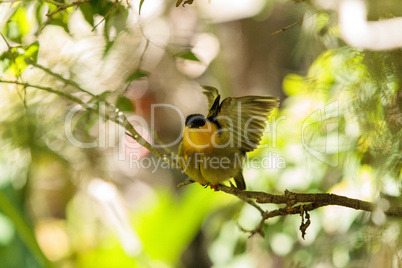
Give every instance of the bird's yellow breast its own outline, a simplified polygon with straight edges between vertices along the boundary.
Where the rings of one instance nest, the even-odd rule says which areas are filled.
[[[207,151],[211,149],[215,148],[219,138],[216,125],[210,122],[206,122],[204,126],[197,128],[189,128],[186,126],[184,126],[183,135],[183,144],[186,152],[200,152]]]

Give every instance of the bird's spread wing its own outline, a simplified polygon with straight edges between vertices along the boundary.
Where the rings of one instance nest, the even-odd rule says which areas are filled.
[[[217,114],[219,107],[220,96],[218,91],[216,88],[209,86],[202,85],[202,87],[204,90],[202,93],[205,95],[208,101],[208,112],[209,110],[207,117],[211,117]]]
[[[224,99],[219,108],[219,112],[217,115],[217,119],[222,128],[226,129],[230,132],[234,147],[238,147],[241,151],[248,152],[253,151],[259,144],[266,126],[266,123],[271,112],[275,108],[279,105],[278,98],[270,96],[246,96],[236,98],[232,97]]]

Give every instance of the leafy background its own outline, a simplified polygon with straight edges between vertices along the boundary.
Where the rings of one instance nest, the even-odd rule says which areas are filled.
[[[298,229],[301,219],[297,216],[269,219],[264,226],[265,237],[253,236],[241,231],[254,229],[260,218],[258,210],[232,196],[193,185],[178,189],[175,185],[187,178],[172,168],[155,168],[152,161],[159,161],[146,150],[133,144],[115,124],[105,122],[96,115],[85,111],[77,111],[71,126],[75,139],[84,142],[98,142],[94,148],[80,148],[71,143],[65,131],[67,114],[75,105],[71,101],[37,88],[1,83],[0,139],[0,258],[2,267],[339,267],[398,267],[402,265],[401,220],[385,217],[382,211],[391,205],[401,205],[402,133],[401,50],[374,52],[349,47],[341,40],[335,12],[320,10],[308,1],[247,1],[199,0],[190,5],[175,7],[175,1],[100,1],[71,2],[35,1],[2,2],[0,6],[1,48],[1,79],[42,86],[64,92],[91,104],[112,103],[127,116],[139,116],[148,123],[150,129],[139,129],[144,135],[147,131],[167,145],[180,136],[182,123],[177,113],[170,108],[152,108],[152,104],[165,103],[177,106],[185,115],[207,111],[199,84],[215,85],[226,97],[250,94],[267,94],[281,97],[281,106],[273,114],[261,148],[250,154],[249,163],[274,154],[285,160],[286,166],[247,167],[244,173],[249,189],[281,194],[286,189],[299,192],[332,192],[377,203],[379,209],[371,214],[338,207],[321,208],[311,213],[312,222],[304,241]],[[369,18],[374,20],[398,16],[398,1],[385,1],[383,5],[368,0]],[[128,153],[134,153],[147,168],[132,165]],[[296,25],[273,35],[277,31],[296,22]],[[176,153],[177,143],[167,148]],[[274,209],[277,205],[266,205],[266,209]]]

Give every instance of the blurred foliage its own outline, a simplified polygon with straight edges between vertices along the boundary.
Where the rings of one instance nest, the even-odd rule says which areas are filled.
[[[204,189],[196,184],[176,190],[176,184],[186,178],[173,169],[165,167],[145,149],[126,139],[122,129],[60,97],[34,88],[1,83],[0,95],[0,140],[0,253],[1,267],[353,267],[402,267],[401,220],[388,218],[382,213],[388,206],[401,206],[402,134],[402,50],[371,52],[346,46],[340,37],[335,13],[318,10],[308,1],[258,1],[254,1],[234,12],[236,5],[213,6],[220,1],[196,1],[190,5],[175,7],[175,1],[100,1],[85,2],[21,1],[0,4],[1,48],[0,55],[1,79],[46,86],[78,97],[92,107],[125,114],[134,121],[143,120],[151,127],[141,131],[160,137],[155,142],[171,143],[181,132],[181,119],[168,108],[159,113],[154,112],[152,104],[167,103],[177,106],[184,114],[205,111],[205,103],[198,84],[207,84],[220,87],[224,95],[267,94],[281,96],[281,107],[273,113],[260,149],[251,153],[244,172],[249,189],[281,194],[286,189],[303,192],[330,192],[375,202],[379,209],[370,214],[339,207],[321,208],[311,213],[311,223],[304,241],[299,233],[300,217],[272,218],[265,223],[265,237],[250,237],[240,229],[252,230],[259,223],[260,216],[257,210],[234,197]],[[398,1],[369,1],[369,19],[398,17]],[[273,32],[296,22],[303,18],[303,22],[271,37]],[[277,205],[265,205],[266,210],[276,209]],[[167,149],[176,151],[177,143]]]

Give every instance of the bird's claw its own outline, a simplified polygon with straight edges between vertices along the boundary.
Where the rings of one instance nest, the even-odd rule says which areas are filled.
[[[205,188],[209,187],[208,186],[215,191],[220,191],[217,189],[217,185],[205,184],[200,184]]]
[[[210,185],[210,188],[213,189],[215,190],[213,191],[218,191],[217,186],[218,185]]]

